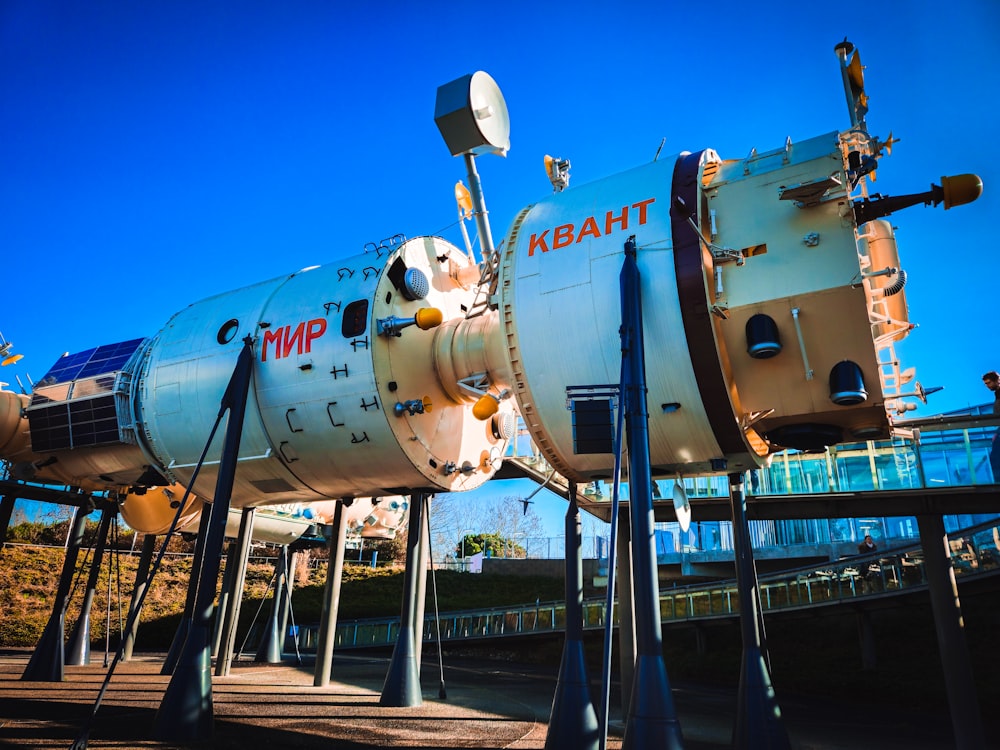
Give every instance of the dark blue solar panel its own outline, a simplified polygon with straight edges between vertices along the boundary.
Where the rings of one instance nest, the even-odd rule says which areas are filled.
[[[46,385],[79,379],[121,370],[135,351],[139,348],[144,339],[140,338],[110,345],[105,345],[62,357],[57,361],[39,383],[39,385]]]

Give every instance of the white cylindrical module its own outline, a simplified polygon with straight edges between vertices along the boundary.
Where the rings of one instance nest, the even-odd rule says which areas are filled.
[[[802,143],[728,162],[709,150],[662,159],[606,179],[559,192],[522,210],[508,230],[499,261],[496,304],[490,319],[452,322],[448,341],[467,341],[478,335],[490,340],[463,350],[477,357],[444,356],[447,347],[439,346],[437,368],[443,381],[477,369],[488,369],[493,387],[511,390],[528,432],[547,461],[562,475],[583,481],[607,477],[613,466],[611,397],[620,379],[622,302],[619,278],[626,240],[635,236],[640,277],[651,468],[655,474],[700,474],[743,471],[765,463],[771,453],[786,447],[813,451],[849,438],[888,436],[889,424],[882,399],[866,394],[880,383],[880,346],[873,310],[857,280],[870,263],[859,248],[849,191],[848,152],[866,144],[831,133]],[[857,377],[858,399],[838,398],[833,380],[848,368]],[[891,229],[884,221],[872,230],[895,258]]]
[[[335,498],[472,489],[489,479],[498,467],[507,439],[472,417],[472,404],[450,398],[434,371],[434,331],[428,328],[426,311],[438,310],[428,317],[462,318],[471,305],[476,291],[458,280],[468,261],[463,253],[439,238],[423,237],[356,257],[204,300],[175,315],[149,346],[137,377],[134,396],[143,444],[162,473],[173,482],[191,486],[194,469],[219,408],[220,401],[246,335],[254,339],[253,383],[244,425],[233,501],[236,506]],[[212,498],[223,435],[221,428],[193,485],[198,495]]]
[[[344,503],[344,523],[348,534],[365,538],[392,539],[405,525],[409,499],[403,496],[391,496],[348,500],[323,500],[306,504],[300,503],[265,505],[255,514],[252,535],[253,540],[279,544],[289,544],[307,533],[318,534],[317,525],[332,523],[337,503]],[[167,487],[149,487],[138,493],[127,493],[119,498],[122,518],[132,529],[147,534],[165,534],[173,524],[178,532],[198,533],[204,503],[196,495],[188,493],[184,508],[178,512],[179,504],[185,495],[185,489],[180,484]],[[227,518],[226,535],[234,538],[239,531],[242,509],[231,507]]]
[[[651,462],[655,471],[708,472],[714,459],[726,458],[735,470],[757,465],[752,449],[737,427],[728,391],[723,388],[725,425],[714,425],[701,391],[700,372],[689,344],[682,305],[683,284],[679,281],[671,209],[681,187],[674,187],[677,157],[664,159],[601,181],[558,193],[524,210],[508,233],[500,286],[504,291],[500,317],[513,371],[514,393],[528,430],[551,464],[564,475],[585,479],[605,476],[612,465],[607,453],[580,453],[575,445],[573,416],[567,407],[577,387],[617,384],[620,378],[621,295],[619,281],[626,239],[635,235],[641,275]],[[724,379],[710,322],[700,334],[709,338],[711,376]],[[703,279],[694,282],[702,312],[707,316]],[[692,251],[700,275],[703,249],[695,245]],[[695,192],[686,199],[696,212],[699,196]]]

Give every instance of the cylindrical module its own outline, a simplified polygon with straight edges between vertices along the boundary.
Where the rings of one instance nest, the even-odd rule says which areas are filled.
[[[635,236],[643,309],[651,471],[656,475],[740,472],[764,464],[771,453],[786,448],[815,451],[843,440],[887,437],[889,426],[884,401],[865,392],[885,391],[886,369],[896,358],[883,349],[909,330],[901,289],[906,276],[898,273],[860,284],[857,279],[899,262],[888,222],[869,223],[861,245],[851,209],[849,163],[852,149],[869,146],[833,133],[740,160],[723,161],[713,150],[681,154],[555,194],[522,210],[508,230],[500,261],[497,329],[506,364],[495,369],[494,380],[511,389],[526,427],[542,454],[562,474],[580,481],[607,477],[612,467],[610,405],[620,376],[618,279],[628,238]],[[851,367],[865,396],[846,401],[827,386],[837,368]]]
[[[757,464],[748,442],[740,439],[736,452],[723,450],[707,411],[685,330],[675,256],[671,209],[675,202],[674,159],[664,159],[613,177],[556,194],[524,210],[510,230],[502,263],[501,287],[505,290],[501,318],[513,371],[513,389],[527,427],[549,461],[563,474],[584,480],[606,476],[611,466],[608,453],[579,452],[579,427],[566,407],[573,407],[573,395],[591,387],[618,384],[620,375],[620,295],[618,281],[627,238],[636,236],[644,305],[651,461],[655,471],[710,472],[712,460],[723,457],[743,469]],[[721,377],[715,342],[711,343],[715,376]],[[726,403],[731,428],[735,426],[732,406]],[[696,247],[697,263],[701,264],[701,249]],[[707,313],[701,288],[701,309]]]
[[[239,505],[409,493],[415,490],[452,491],[472,489],[492,477],[510,434],[501,434],[473,417],[471,400],[454,400],[442,387],[434,369],[434,330],[424,328],[422,310],[435,309],[445,318],[464,318],[473,301],[476,288],[461,281],[469,262],[463,253],[439,238],[425,237],[204,300],[175,315],[149,346],[136,382],[135,397],[144,445],[167,478],[188,487],[245,336],[254,337],[256,361],[241,446],[234,502]],[[220,429],[194,485],[197,494],[211,499],[222,438]]]

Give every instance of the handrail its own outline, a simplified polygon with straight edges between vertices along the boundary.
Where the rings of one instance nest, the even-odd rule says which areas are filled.
[[[921,544],[908,544],[870,554],[845,558],[832,563],[807,565],[759,576],[759,586],[762,611],[771,611],[834,605],[846,600],[902,595],[926,587]],[[443,612],[439,616],[442,640],[453,640],[516,636],[558,632],[565,628],[565,602],[536,602],[532,604]],[[735,579],[690,585],[663,590],[660,596],[661,621],[665,623],[739,616],[739,606]],[[1000,523],[992,521],[967,528],[949,535],[953,570],[959,583],[974,577],[1000,573]],[[338,623],[335,646],[339,649],[391,646],[399,634],[399,617],[362,619]],[[605,604],[604,599],[588,599],[583,602],[584,629],[602,628],[604,624]],[[298,649],[304,651],[314,650],[318,626],[302,626],[299,630]],[[426,616],[423,628],[424,641],[436,633],[434,616]]]

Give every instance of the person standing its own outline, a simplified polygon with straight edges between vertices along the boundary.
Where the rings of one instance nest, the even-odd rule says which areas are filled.
[[[879,549],[870,534],[866,534],[862,542],[858,544],[858,554],[867,554],[875,552]]]
[[[995,371],[991,370],[983,375],[982,379],[987,388],[994,393],[993,416],[1000,416],[1000,375]],[[1000,481],[1000,429],[994,435],[991,445],[989,457],[994,482]]]
[[[862,593],[867,593],[875,590],[874,584],[881,569],[877,560],[864,560],[860,565],[859,572],[861,583]],[[866,533],[862,542],[858,544],[858,551],[859,555],[867,555],[876,552],[878,548],[871,535]]]

